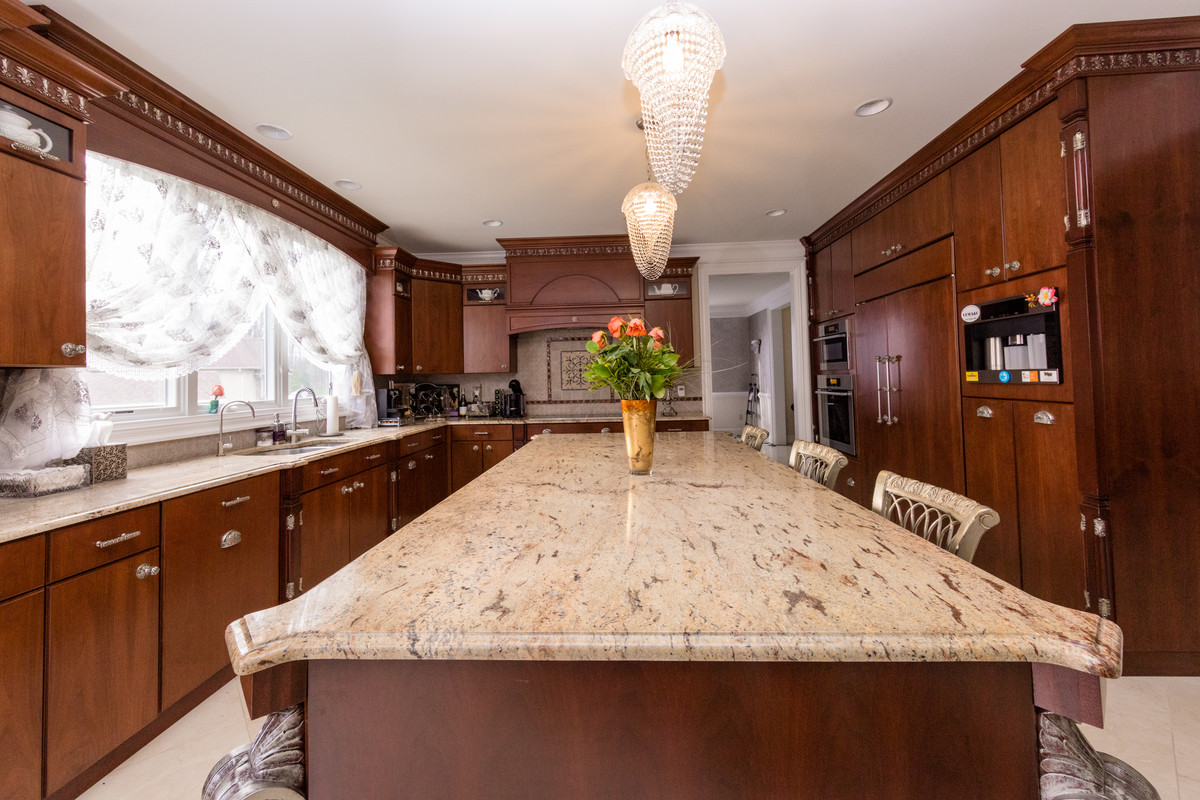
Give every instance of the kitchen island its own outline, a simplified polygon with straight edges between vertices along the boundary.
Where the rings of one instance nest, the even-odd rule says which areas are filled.
[[[543,436],[294,601],[236,620],[226,632],[235,671],[246,677],[256,711],[302,702],[267,725],[258,750],[299,753],[297,720],[304,714],[309,798],[474,797],[910,797],[1035,798],[1048,735],[1072,741],[1074,726],[1051,714],[1038,718],[1035,706],[1096,719],[1087,697],[1100,678],[1120,675],[1121,632],[1112,622],[1032,598],[720,433],[672,433],[658,436],[654,476],[630,476],[621,437]],[[217,766],[206,797],[234,797],[240,755]]]

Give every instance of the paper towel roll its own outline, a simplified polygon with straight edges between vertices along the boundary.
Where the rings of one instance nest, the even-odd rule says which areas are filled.
[[[339,419],[338,398],[335,394],[326,396],[326,428],[325,433],[331,435],[335,434],[339,432]]]

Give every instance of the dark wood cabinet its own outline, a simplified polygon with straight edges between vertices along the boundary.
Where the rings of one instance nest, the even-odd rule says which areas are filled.
[[[39,589],[27,594],[0,602],[0,743],[0,796],[12,800],[36,800],[41,797],[44,603],[44,591]]]
[[[368,278],[366,315],[365,322],[365,341],[373,371],[380,374],[410,375],[413,371],[412,352],[412,303],[409,277],[398,270],[392,269],[380,269]]]
[[[297,587],[302,591],[308,590],[384,539],[391,531],[388,498],[389,469],[386,464],[329,484],[303,494],[300,545],[300,580]]]
[[[872,498],[874,476],[868,476],[862,462],[856,458],[847,457],[847,464],[840,472],[834,490],[851,500],[865,506],[869,506]]]
[[[506,310],[503,305],[466,305],[462,308],[463,324],[463,373],[500,373],[517,371],[517,347],[515,336],[510,336],[507,331]]]
[[[963,399],[963,432],[964,440],[966,495],[994,509],[999,514],[999,523],[987,531],[981,540],[973,560],[975,565],[1015,586],[1022,587],[1020,536],[1016,477],[1017,471],[1012,401],[969,397]]]
[[[679,364],[693,363],[695,356],[693,329],[692,300],[686,297],[682,298],[659,299],[647,298],[645,302],[645,320],[649,325],[662,328],[671,346],[680,357]]]
[[[1066,241],[1062,221],[1067,209],[1061,162],[1057,105],[1053,102],[950,168],[953,201],[955,266],[959,291],[963,291],[1063,266],[1066,259]]]
[[[274,473],[165,501],[162,505],[162,650],[161,709],[168,708],[230,663],[223,634],[229,623],[249,613],[274,605],[279,592],[279,473]]]
[[[856,406],[857,453],[871,481],[881,468],[962,493],[964,487],[960,395],[958,391],[955,301],[952,278],[944,278],[866,302],[857,309],[854,343],[858,375]]]
[[[452,426],[450,451],[451,461],[451,491],[456,491],[514,452],[513,437],[513,426],[509,425]]]
[[[450,458],[449,443],[442,442],[404,456],[398,466],[398,487],[400,498],[400,526],[404,526],[447,497],[451,491]]]
[[[47,590],[46,703],[46,792],[54,792],[155,719],[158,713],[159,595],[159,550],[154,548],[51,585]]]
[[[949,234],[952,228],[950,181],[947,172],[942,172],[900,200],[889,206],[851,232],[852,272],[857,275],[888,261],[905,256],[925,245]]]
[[[412,283],[412,337],[413,375],[418,376],[436,374],[462,374],[464,365],[463,346],[463,311],[460,285],[456,283],[413,278]]]
[[[389,468],[386,464],[357,475],[352,483],[353,489],[349,529],[349,560],[353,560],[384,540],[391,532],[388,502]]]
[[[846,235],[814,254],[810,276],[810,321],[819,322],[854,313],[853,267],[851,235]]]

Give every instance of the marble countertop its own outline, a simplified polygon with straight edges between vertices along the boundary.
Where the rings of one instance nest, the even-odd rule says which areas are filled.
[[[1046,603],[1008,585],[720,433],[671,433],[658,435],[653,476],[629,476],[622,437],[541,436],[358,559],[293,601],[236,620],[225,633],[235,671],[242,675],[299,659],[482,659],[824,661],[1040,661],[1110,678],[1120,674],[1122,637],[1117,625],[1089,614]]]

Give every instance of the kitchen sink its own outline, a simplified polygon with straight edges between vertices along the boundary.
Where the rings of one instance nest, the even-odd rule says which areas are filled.
[[[235,454],[240,455],[259,456],[270,455],[282,455],[286,456],[320,452],[333,447],[341,446],[345,442],[327,442],[311,441],[289,445],[251,450],[244,450]]]

